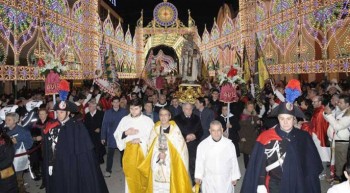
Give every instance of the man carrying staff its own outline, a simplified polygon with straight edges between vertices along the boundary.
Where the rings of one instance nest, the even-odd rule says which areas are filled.
[[[148,179],[147,193],[162,193],[169,192],[173,193],[180,192],[191,192],[191,182],[188,171],[188,152],[186,144],[179,128],[174,121],[170,121],[171,117],[171,112],[165,108],[159,110],[160,122],[156,123],[151,133],[148,146],[149,148],[149,153],[145,160],[139,167],[140,170]]]

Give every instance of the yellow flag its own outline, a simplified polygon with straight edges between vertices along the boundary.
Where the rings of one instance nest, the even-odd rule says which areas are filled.
[[[250,71],[250,67],[248,61],[249,60],[245,60],[244,65],[244,69],[243,67],[244,71],[243,78],[245,82],[248,82],[251,77]]]
[[[266,81],[269,77],[268,70],[267,72],[266,65],[264,63],[263,57],[260,57],[258,61],[258,65],[259,79],[259,86],[261,89],[264,87],[265,79]]]

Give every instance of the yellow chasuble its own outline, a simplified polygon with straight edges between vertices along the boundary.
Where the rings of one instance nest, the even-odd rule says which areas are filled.
[[[141,148],[140,144],[132,144],[131,142],[127,142],[122,161],[123,163],[123,168],[128,187],[128,189],[129,193],[140,193],[145,192],[145,191],[147,184],[147,180],[140,172],[137,168],[137,166],[141,164],[144,161],[145,157]]]
[[[191,185],[191,181],[188,173],[182,159],[180,155],[176,149],[168,138],[168,147],[170,155],[171,162],[170,167],[171,172],[170,173],[170,193],[193,193]],[[152,167],[151,165],[153,152],[155,147],[155,145],[158,139],[159,134],[153,141],[146,158],[139,166],[138,168],[140,172],[147,180],[147,189],[142,193],[153,193],[153,180]],[[154,129],[159,126],[159,122],[155,125]],[[174,126],[175,122],[171,121],[171,126]]]

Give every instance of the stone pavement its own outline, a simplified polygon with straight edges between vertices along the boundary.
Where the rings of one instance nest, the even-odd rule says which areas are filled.
[[[115,154],[112,172],[112,176],[109,178],[105,178],[110,193],[124,193],[124,188],[125,184],[124,175],[121,168],[119,160],[120,159],[120,155],[118,151]],[[41,181],[36,182],[31,179],[30,178],[28,173],[26,173],[25,176],[26,187],[28,192],[31,193],[45,193],[45,191],[39,189],[40,185],[41,185]],[[235,192],[238,193],[240,192],[243,176],[245,171],[243,159],[243,156],[240,156],[238,160],[239,161],[240,169],[242,176],[241,180],[238,182],[235,188]],[[321,183],[322,189],[322,193],[326,193],[330,186],[325,180],[322,180]],[[102,164],[101,167],[103,174],[105,171],[105,164]]]

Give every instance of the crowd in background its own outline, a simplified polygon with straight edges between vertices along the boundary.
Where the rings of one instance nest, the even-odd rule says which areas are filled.
[[[72,89],[68,98],[78,106],[79,112],[74,114],[74,118],[84,123],[95,146],[96,158],[100,164],[107,162],[104,177],[112,176],[113,159],[114,151],[118,148],[113,135],[121,119],[129,114],[129,101],[139,97],[143,102],[143,114],[151,118],[155,123],[159,121],[159,110],[165,107],[169,109],[172,117],[181,129],[181,121],[178,115],[195,116],[196,121],[192,127],[199,129],[196,138],[200,142],[210,135],[209,131],[210,123],[214,120],[221,122],[226,135],[235,145],[237,156],[243,155],[245,167],[247,167],[255,142],[260,133],[276,125],[278,120],[268,116],[270,111],[284,101],[286,81],[278,81],[272,85],[267,81],[263,90],[255,90],[247,83],[249,87],[238,89],[238,101],[231,103],[229,107],[226,103],[219,102],[220,88],[217,83],[202,83],[204,96],[197,99],[196,103],[185,112],[186,107],[182,107],[179,99],[175,95],[178,85],[168,85],[161,89],[157,90],[148,86],[142,81],[128,81],[121,83],[122,92],[120,96],[115,97],[103,92],[95,85],[90,85]],[[330,176],[320,175],[321,180],[326,179],[332,182],[346,180],[343,172],[346,164],[349,160],[349,152],[350,120],[344,117],[350,116],[350,84],[348,80],[340,81],[333,79],[329,81],[325,80],[318,82],[302,82],[302,95],[297,100],[297,104],[304,112],[306,119],[295,119],[295,126],[310,133],[317,133],[316,137],[322,136],[320,147],[333,147],[335,156],[335,173]],[[44,91],[40,89],[32,90],[25,87],[18,91],[18,99],[15,99],[13,94],[8,95],[3,94],[0,99],[2,108],[12,105],[19,105],[13,113],[7,113],[3,119],[1,141],[0,139],[1,153],[12,143],[9,137],[16,130],[21,130],[15,144],[15,150],[19,149],[20,142],[24,142],[26,151],[34,150],[30,155],[31,171],[34,180],[40,180],[43,168],[41,146],[43,131],[47,122],[55,117],[53,109],[54,106],[52,96],[45,96]],[[196,144],[193,148],[189,147],[190,172],[193,181],[195,168],[191,166],[195,161]],[[31,124],[24,124],[24,120],[30,111],[37,111],[38,119]],[[16,172],[19,189],[24,193],[23,180],[23,172]],[[41,105],[33,109],[28,108],[28,104],[33,101],[44,101]],[[11,161],[1,160],[0,170],[7,168]],[[325,170],[330,170],[332,166],[330,159],[325,162]],[[324,122],[323,129],[314,124],[315,120]],[[0,188],[4,187],[5,182],[1,179]],[[337,121],[344,118],[341,126]],[[14,152],[5,151],[13,157]],[[44,182],[40,188],[45,188]],[[107,153],[107,159],[103,158]]]

